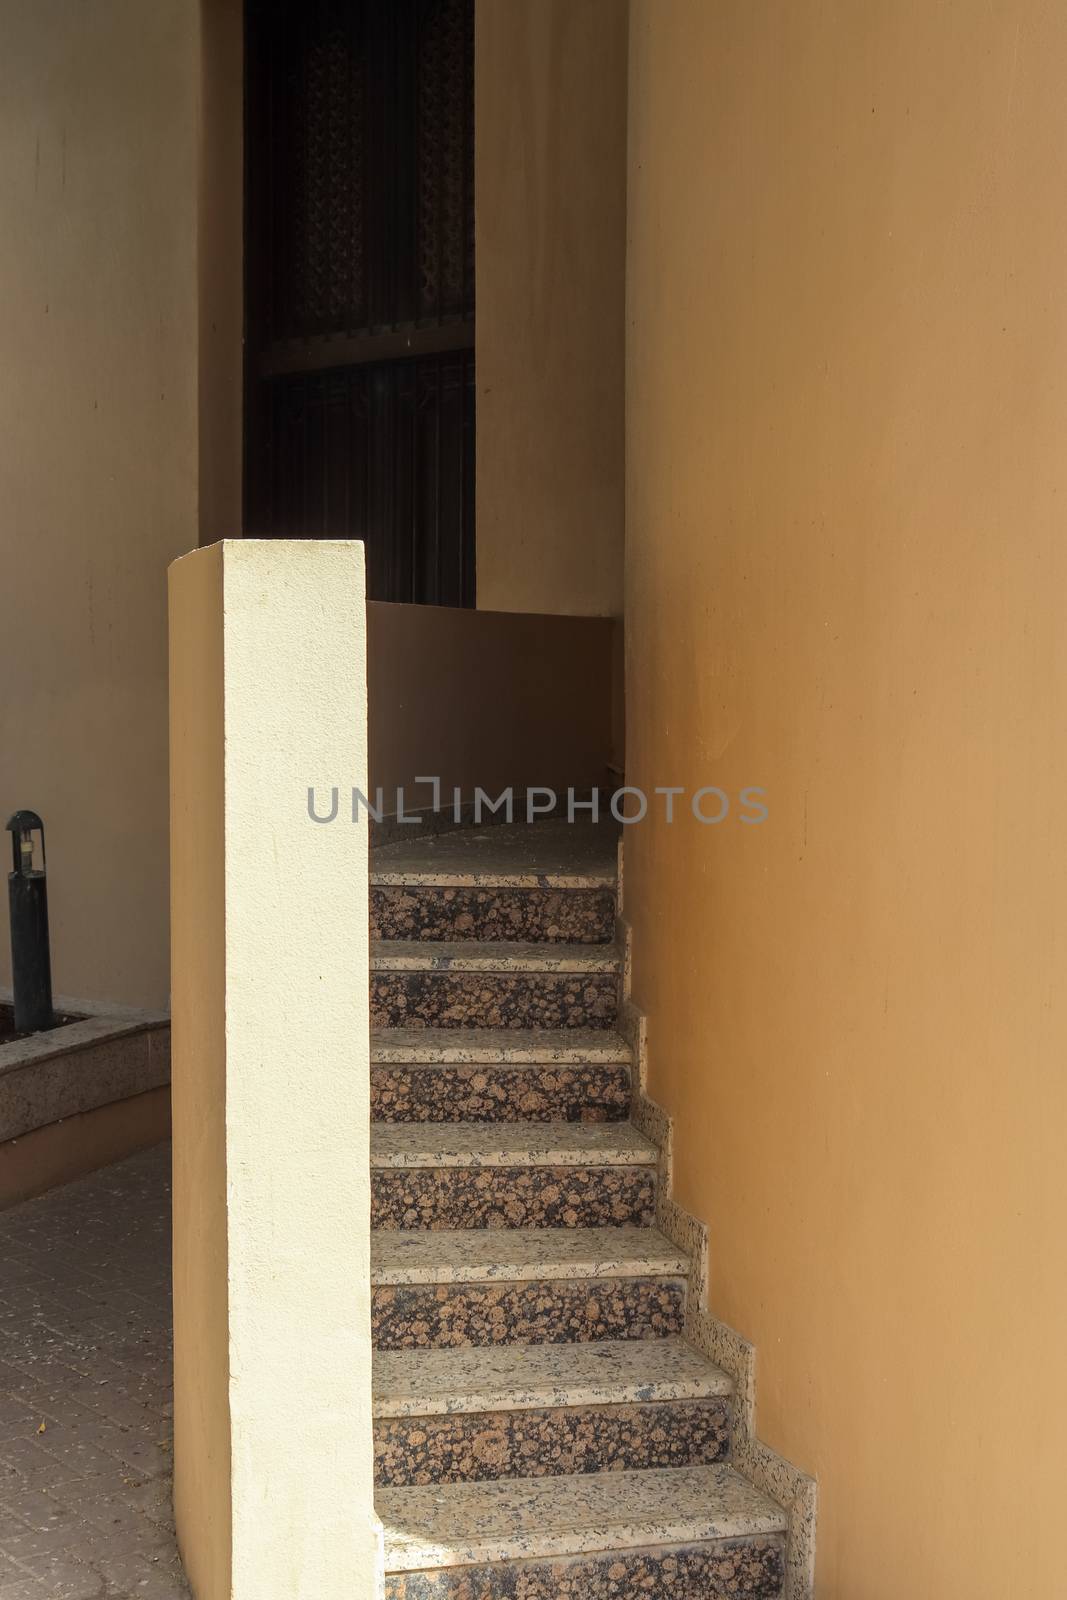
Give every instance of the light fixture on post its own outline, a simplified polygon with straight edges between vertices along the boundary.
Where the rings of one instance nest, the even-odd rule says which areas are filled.
[[[14,1004],[14,1025],[16,1033],[33,1033],[51,1028],[55,1021],[52,997],[43,821],[34,811],[18,810],[8,821],[5,828],[12,833],[13,869],[9,876],[9,898]],[[35,833],[40,835],[40,866],[35,866]]]

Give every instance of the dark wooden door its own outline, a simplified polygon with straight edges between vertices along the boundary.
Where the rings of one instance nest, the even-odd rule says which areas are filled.
[[[473,0],[246,0],[246,532],[253,537],[353,537],[367,541],[369,597],[393,601],[474,604],[474,405]]]

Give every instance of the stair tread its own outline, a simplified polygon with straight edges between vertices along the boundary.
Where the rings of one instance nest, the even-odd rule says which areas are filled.
[[[411,886],[537,888],[613,888],[615,884],[617,829],[612,825],[569,824],[561,820],[528,824],[480,826],[420,836],[413,825],[414,837],[375,847],[371,852],[370,879],[372,886]]]
[[[614,868],[569,870],[565,867],[543,873],[536,873],[517,867],[456,867],[447,865],[418,867],[382,861],[370,868],[369,881],[372,888],[408,887],[475,888],[575,890],[615,889],[616,873]]]
[[[604,1341],[596,1344],[532,1345],[375,1352],[373,1374],[374,1416],[384,1418],[713,1398],[733,1393],[730,1378],[680,1338],[654,1340]]]
[[[372,1170],[456,1167],[596,1167],[645,1166],[655,1164],[656,1148],[630,1122],[535,1122],[373,1123],[371,1128],[370,1161]]]
[[[619,970],[621,959],[618,947],[608,944],[579,944],[464,940],[460,941],[398,939],[372,941],[370,964],[372,971],[443,971],[505,973],[611,974]]]
[[[539,1478],[380,1489],[374,1502],[384,1530],[386,1571],[391,1573],[512,1560],[563,1557],[585,1553],[667,1546],[785,1533],[786,1519],[782,1509],[726,1464],[694,1467],[621,1471]]]
[[[596,1065],[630,1063],[632,1053],[624,1038],[614,1029],[398,1028],[371,1030],[371,1063],[523,1065],[541,1063]]]
[[[450,1230],[382,1230],[371,1233],[371,1281],[374,1286],[605,1278],[680,1277],[688,1271],[688,1259],[654,1229],[631,1226],[596,1228],[486,1229]]]

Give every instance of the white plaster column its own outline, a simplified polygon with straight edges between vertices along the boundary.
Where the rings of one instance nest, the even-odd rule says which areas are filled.
[[[369,1250],[368,845],[365,814],[354,825],[343,802],[333,824],[316,824],[308,818],[307,787],[366,788],[367,735],[364,559],[359,543],[232,540],[193,552],[170,567],[172,932],[175,1270],[175,1500],[180,1544],[197,1600],[369,1600],[377,1588],[379,1534],[373,1511]]]

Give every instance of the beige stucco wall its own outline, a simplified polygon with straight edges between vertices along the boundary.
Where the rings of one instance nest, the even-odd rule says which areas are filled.
[[[1060,1592],[1067,1281],[1063,1269],[1067,1041],[1065,649],[1067,439],[1067,10],[1031,0],[962,7],[937,1],[635,0],[631,35],[628,360],[628,779],[637,783],[766,784],[771,817],[763,827],[646,824],[627,841],[627,907],[636,924],[635,995],[650,1017],[651,1089],[676,1116],[679,1199],[710,1223],[712,1309],[759,1344],[759,1431],[820,1481],[819,1594],[826,1600],[995,1600]]]
[[[626,0],[476,0],[477,605],[491,610],[610,615],[621,612],[622,581],[623,337],[625,224]]]
[[[167,1000],[166,887],[166,565],[197,538],[196,329],[198,7],[187,0],[95,0],[86,6],[62,0],[0,0],[0,440],[0,812],[27,805],[42,812],[47,829],[55,988],[65,994],[157,1006]],[[0,983],[9,973],[5,913],[0,941]]]

